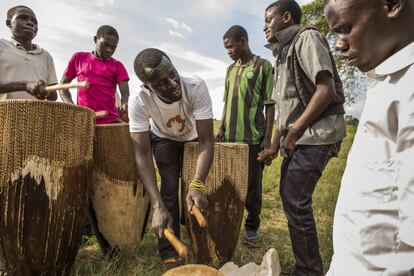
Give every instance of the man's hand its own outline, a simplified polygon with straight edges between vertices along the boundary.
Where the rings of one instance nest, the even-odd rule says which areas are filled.
[[[124,103],[126,104],[123,104],[118,108],[119,116],[120,119],[125,122],[129,122],[128,113],[128,103]]]
[[[271,147],[271,139],[270,137],[268,138],[265,137],[260,145],[260,148],[263,152],[263,150],[268,149]]]
[[[222,142],[224,137],[224,129],[221,127],[220,126],[216,135],[215,141],[218,142]]]
[[[267,166],[271,165],[273,159],[277,158],[278,154],[279,148],[276,149],[272,147],[270,148],[265,149],[258,153],[257,160],[262,162]]]
[[[26,91],[30,94],[38,99],[43,100],[47,98],[48,97],[48,93],[45,89],[46,85],[44,81],[41,80],[37,82],[33,81],[31,81],[26,83]]]
[[[205,213],[208,207],[208,201],[206,197],[203,192],[196,190],[190,190],[187,195],[186,197],[186,201],[189,213],[192,213],[192,211],[191,211],[194,204],[199,208],[202,213]]]
[[[173,219],[171,215],[165,207],[160,207],[158,208],[154,208],[153,212],[152,223],[151,227],[158,237],[163,237],[163,235],[164,229],[168,227],[168,228],[173,229]]]
[[[296,126],[292,125],[289,129],[288,133],[284,141],[283,147],[286,153],[290,156],[292,155],[295,149],[297,140],[299,139],[301,135],[301,131],[294,127]]]

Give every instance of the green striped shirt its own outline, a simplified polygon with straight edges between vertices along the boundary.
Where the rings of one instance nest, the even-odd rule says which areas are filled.
[[[264,105],[276,103],[272,99],[273,82],[272,67],[270,62],[255,55],[252,60],[246,64],[240,64],[240,60],[232,64],[228,67],[225,81],[224,101],[226,106],[224,121],[224,142],[231,142],[246,143],[253,145],[261,143],[263,137],[265,133],[266,126],[264,112]]]

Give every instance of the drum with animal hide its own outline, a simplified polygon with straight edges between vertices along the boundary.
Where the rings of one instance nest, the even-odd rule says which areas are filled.
[[[8,101],[0,101],[0,242],[0,253],[9,275],[62,275],[68,272],[74,262],[81,240],[83,228],[87,214],[92,175],[94,112],[89,109],[63,103],[32,100],[12,100]]]
[[[238,240],[240,230],[243,217],[244,207],[247,194],[248,176],[248,146],[245,144],[223,143],[215,143],[214,148],[214,159],[207,178],[206,184],[207,186],[206,195],[209,202],[209,207],[206,216],[208,228],[201,228],[194,217],[185,211],[187,229],[189,233],[192,248],[197,258],[199,263],[211,265],[217,267],[231,259]],[[193,179],[196,169],[198,154],[198,143],[186,143],[184,151],[183,179],[184,193],[184,197],[188,192],[188,187]]]
[[[101,248],[105,254],[111,249],[120,249],[132,253],[139,247],[143,236],[150,209],[149,199],[145,192],[144,187],[138,175],[136,168],[134,152],[128,126],[128,124],[117,124],[95,125],[95,132],[94,155],[93,177],[92,206],[89,216],[98,239]]]

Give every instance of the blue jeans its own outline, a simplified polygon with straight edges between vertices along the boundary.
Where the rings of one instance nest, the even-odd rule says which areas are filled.
[[[316,227],[312,207],[312,196],[316,185],[324,169],[331,157],[336,157],[340,149],[341,141],[337,143],[329,145],[299,145],[290,157],[284,158],[281,168],[280,189],[280,193],[285,214],[287,218],[293,252],[296,261],[294,274],[295,276],[310,275],[323,275],[322,259],[320,258]]]

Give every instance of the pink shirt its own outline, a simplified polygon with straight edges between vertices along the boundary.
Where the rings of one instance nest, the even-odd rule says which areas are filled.
[[[89,52],[78,52],[73,54],[65,71],[64,75],[68,78],[73,80],[76,76],[78,81],[86,81],[90,84],[88,88],[79,88],[77,96],[77,104],[81,106],[85,106],[97,111],[108,111],[108,116],[98,117],[96,123],[101,124],[112,123],[118,120],[118,112],[115,105],[116,97],[115,98],[117,84],[123,81],[128,81],[129,79],[128,73],[122,63],[111,57],[105,60],[99,59]]]

